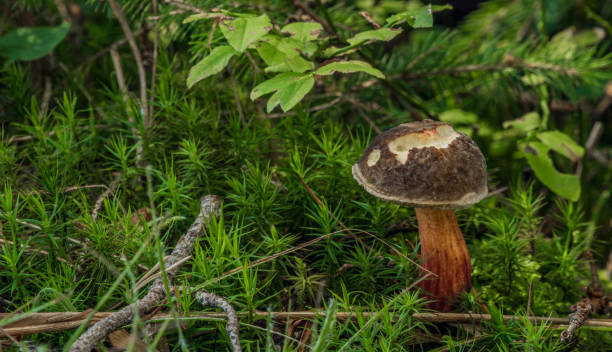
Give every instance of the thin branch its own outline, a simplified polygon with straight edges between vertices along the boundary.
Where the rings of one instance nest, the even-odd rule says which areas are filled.
[[[128,43],[128,38],[123,38],[111,44],[111,45],[106,48],[101,50],[93,55],[87,58],[77,67],[76,71],[80,71],[84,66],[92,62],[93,62],[109,53],[113,47],[120,47]],[[136,36],[140,35],[144,30],[143,28],[139,28],[134,34]]]
[[[19,244],[20,248],[24,249],[24,251],[33,253],[37,253],[46,256],[50,255],[48,251],[36,249],[29,246],[23,244]],[[6,240],[0,238],[0,245],[6,246],[7,245],[15,245],[14,241]],[[61,262],[66,264],[70,264],[66,259],[59,257],[55,257],[55,259]]]
[[[72,72],[63,62],[59,62],[58,65],[69,77],[73,82],[79,89],[84,96],[85,96],[89,103],[99,115],[103,117],[105,120],[109,120],[108,116],[96,105],[94,104],[94,100],[90,93],[86,89],[79,80],[74,78]]]
[[[111,183],[106,189],[98,198],[95,203],[92,211],[91,216],[94,221],[96,221],[98,216],[98,213],[104,201],[104,199],[111,195],[115,190],[121,178],[121,174],[117,172],[114,179]]]
[[[371,16],[367,11],[362,11],[358,13],[371,24],[376,29],[380,29],[381,27]]]
[[[110,48],[110,53],[116,76],[117,83],[122,94],[124,103],[128,101],[128,91],[126,85],[121,63],[118,51],[116,45]]]
[[[206,14],[206,12],[188,3],[178,0],[164,0],[164,3],[186,10],[201,14]]]
[[[91,351],[96,344],[110,333],[131,322],[135,314],[143,315],[152,310],[166,295],[163,278],[158,278],[152,285],[149,291],[143,298],[132,304],[108,316],[91,327],[77,339],[70,349],[70,352]],[[201,198],[201,211],[200,213],[180,242],[175,247],[165,264],[167,268],[167,278],[169,283],[178,271],[179,267],[173,265],[192,253],[197,238],[203,233],[203,228],[212,216],[219,216],[220,206],[220,200],[215,196],[209,195]]]
[[[135,40],[134,34],[131,29],[124,14],[121,9],[114,0],[107,0],[119,22],[129,44],[136,62],[138,72],[140,89],[140,100],[143,117],[143,122],[146,129],[148,126],[148,111],[147,92],[146,75],[141,55]]]
[[[579,74],[577,70],[547,63],[540,63],[536,62],[532,63],[523,61],[516,58],[510,58],[499,64],[485,65],[470,65],[460,66],[444,69],[411,73],[405,73],[400,76],[404,79],[409,79],[424,78],[441,75],[459,75],[463,73],[478,72],[478,71],[485,72],[501,71],[508,68],[538,70],[544,70],[557,72],[569,76],[575,76]]]
[[[230,73],[231,84],[233,92],[235,102],[237,111],[238,111],[240,119],[243,124],[246,124],[246,121],[244,113],[241,105],[240,102],[239,94],[238,93],[236,84],[233,73]]]
[[[329,102],[320,105],[314,106],[309,109],[309,112],[314,112],[322,110],[324,110],[333,106],[342,101],[342,97],[337,97]],[[264,115],[268,118],[278,118],[290,116],[295,116],[297,113],[294,111],[288,111],[290,112],[282,113],[276,113]]]
[[[16,314],[12,313],[0,313],[0,321],[9,321],[3,324],[4,331],[14,336],[21,336],[39,333],[62,331],[76,328],[85,322],[87,316],[91,314],[91,310],[81,312],[49,312],[27,314],[21,319],[10,321]],[[411,317],[422,322],[437,323],[468,323],[479,324],[485,321],[492,321],[491,314],[461,313],[413,313]],[[237,317],[251,316],[257,319],[265,319],[269,317],[276,320],[297,319],[313,319],[325,317],[325,310],[299,311],[289,312],[285,311],[271,312],[256,310],[252,312],[243,312],[237,313]],[[568,326],[568,318],[535,316],[525,318],[534,323],[547,323],[553,326]],[[337,320],[354,320],[358,317],[372,317],[377,312],[361,311],[357,308],[353,311],[347,311],[337,312]],[[226,319],[226,313],[201,312],[191,311],[186,319]],[[612,327],[612,319],[589,319],[584,321],[584,326],[603,327]],[[172,314],[161,312],[144,318],[145,321],[172,319]],[[96,312],[91,319],[91,323],[100,321],[111,316],[117,312]],[[503,315],[503,321],[519,320],[520,316],[511,315]]]
[[[310,17],[315,21],[321,24],[325,30],[325,31],[334,36],[337,37],[337,33],[336,32],[326,20],[319,16],[307,5],[301,1],[299,0],[294,0],[294,4],[299,8],[302,10]]]
[[[156,70],[158,58],[159,32],[158,4],[157,0],[153,0],[153,13],[156,18],[154,21],[155,32],[154,33],[154,37],[153,56],[151,72],[151,101],[149,115],[150,118],[153,119],[154,113],[154,108],[156,77]]]

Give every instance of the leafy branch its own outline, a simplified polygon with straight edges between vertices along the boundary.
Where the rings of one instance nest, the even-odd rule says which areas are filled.
[[[187,80],[188,87],[192,87],[198,82],[222,71],[234,56],[246,54],[248,49],[252,54],[256,53],[266,65],[265,72],[278,74],[253,88],[250,95],[252,101],[270,93],[266,109],[268,113],[272,111],[279,105],[284,112],[289,111],[309,93],[319,77],[332,75],[336,72],[343,73],[365,73],[380,79],[385,79],[385,74],[366,60],[347,60],[342,57],[358,51],[363,47],[375,42],[388,42],[403,32],[402,24],[406,24],[412,28],[430,28],[433,24],[432,12],[451,8],[448,6],[429,6],[399,13],[389,17],[383,27],[372,30],[361,31],[345,41],[349,44],[339,48],[329,44],[331,39],[320,36],[324,28],[337,38],[337,35],[330,24],[306,21],[290,23],[281,28],[273,24],[268,16],[264,14],[257,16],[249,14],[220,10],[213,12],[200,12],[185,18],[184,23],[207,19],[213,19],[213,32],[218,27],[228,45],[218,45],[210,53],[191,68]]]

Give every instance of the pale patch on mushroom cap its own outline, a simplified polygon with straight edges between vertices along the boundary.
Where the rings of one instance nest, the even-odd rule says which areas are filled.
[[[430,120],[425,120],[400,125],[381,134],[374,139],[361,158],[352,168],[355,179],[370,193],[384,200],[405,205],[451,209],[468,207],[480,201],[487,194],[486,165],[482,154],[475,143],[464,134],[456,132],[449,124]]]
[[[373,149],[369,154],[367,160],[367,166],[370,167],[374,166],[378,161],[380,158],[380,150],[378,149]]]

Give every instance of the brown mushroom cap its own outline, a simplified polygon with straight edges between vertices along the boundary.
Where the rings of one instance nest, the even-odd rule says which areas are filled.
[[[483,199],[487,194],[486,166],[484,158],[476,144],[465,134],[457,132],[447,123],[429,120],[424,120],[400,125],[384,132],[376,137],[365,151],[362,157],[352,168],[353,177],[371,194],[386,201],[417,207],[430,207],[446,209],[453,209],[469,207]]]

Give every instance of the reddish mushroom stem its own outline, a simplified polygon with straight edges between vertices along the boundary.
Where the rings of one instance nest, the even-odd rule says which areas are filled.
[[[429,208],[415,208],[419,227],[419,234],[424,268],[439,276],[437,277],[422,281],[419,286],[424,290],[428,298],[435,301],[427,307],[444,312],[451,311],[451,302],[462,291],[468,291],[471,287],[471,266],[469,254],[461,231],[457,223],[454,211]]]

